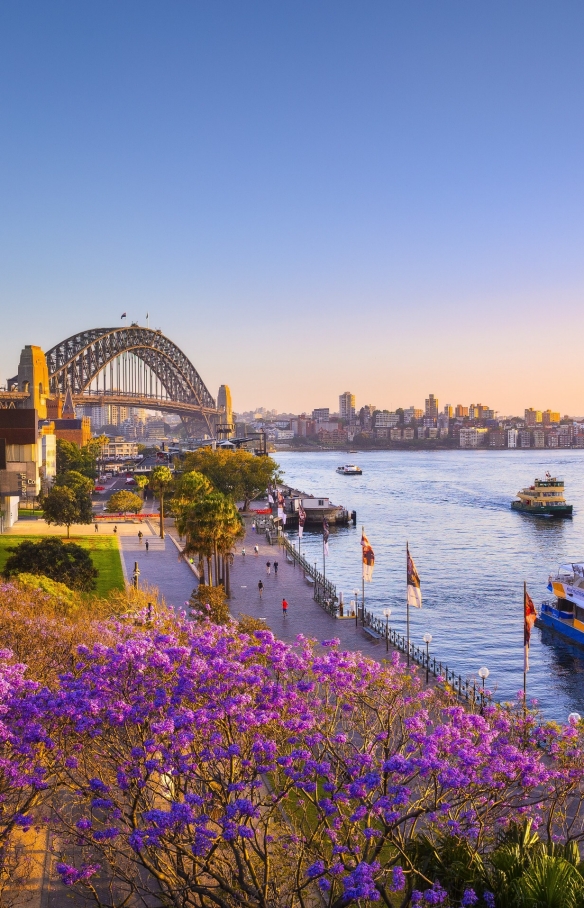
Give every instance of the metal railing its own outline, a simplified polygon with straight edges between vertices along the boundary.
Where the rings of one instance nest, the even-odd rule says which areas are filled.
[[[318,570],[314,564],[310,564],[306,559],[285,536],[282,531],[269,515],[260,515],[266,517],[262,524],[270,544],[279,544],[287,552],[295,566],[299,567],[304,573],[314,581],[313,598],[323,609],[336,618],[338,614],[338,597],[336,586]],[[256,529],[260,528],[256,520]]]
[[[459,699],[469,705],[473,709],[481,708],[491,700],[491,694],[476,686],[476,681],[465,678],[448,668],[446,664],[429,655],[424,647],[416,645],[410,640],[409,645],[409,651],[410,659],[435,678],[440,678],[454,693]],[[408,639],[390,627],[387,621],[367,610],[360,608],[359,613],[363,627],[371,630],[389,645],[407,655],[408,651]]]

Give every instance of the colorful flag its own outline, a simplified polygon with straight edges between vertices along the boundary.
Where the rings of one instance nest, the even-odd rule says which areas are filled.
[[[328,541],[330,533],[329,524],[325,517],[323,520],[323,543],[324,555],[327,556],[329,555]]]
[[[121,316],[120,318],[123,319],[127,317],[127,313],[125,311]]]
[[[407,603],[417,608],[422,608],[422,597],[420,585],[420,579],[416,569],[415,565],[407,547]]]
[[[361,545],[363,550],[362,555],[363,569],[363,579],[367,582],[371,582],[373,573],[375,558],[373,550],[364,532],[362,531]]]
[[[299,505],[298,512],[299,517],[299,521],[298,534],[300,540],[303,534],[304,525],[306,520],[306,513],[304,509],[300,503]]]
[[[527,592],[526,585],[524,588],[524,672],[529,671],[529,652],[531,632],[537,618],[537,614],[532,600]]]

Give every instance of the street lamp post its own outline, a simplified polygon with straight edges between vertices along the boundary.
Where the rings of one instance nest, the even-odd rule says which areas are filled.
[[[569,723],[573,726],[577,725],[581,720],[581,715],[577,712],[573,712],[569,714],[568,719]]]
[[[487,667],[481,667],[478,672],[479,677],[482,679],[481,704],[481,712],[484,707],[484,699],[485,695],[484,693],[485,685],[485,681],[489,676],[490,673]]]
[[[392,613],[391,608],[386,608],[382,611],[386,619],[386,653],[389,649],[389,619]]]
[[[355,610],[355,619],[356,627],[358,627],[358,616],[359,610],[358,597],[358,593],[359,593],[358,589],[354,589],[353,594],[354,592]]]
[[[133,576],[133,584],[135,589],[138,589],[139,580],[139,576],[140,572],[138,562],[136,561],[135,563],[132,578]]]
[[[423,636],[423,640],[426,645],[426,684],[430,683],[429,682],[429,645],[432,641],[432,635],[429,633],[425,633]]]

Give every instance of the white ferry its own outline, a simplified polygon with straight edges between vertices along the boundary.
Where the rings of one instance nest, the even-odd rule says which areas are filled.
[[[347,464],[338,466],[336,472],[343,475],[362,475],[362,471],[360,467],[352,464]]]
[[[552,628],[571,640],[584,645],[584,561],[579,562],[562,564],[555,575],[550,576],[547,589],[557,598],[542,603],[539,620],[542,625]]]

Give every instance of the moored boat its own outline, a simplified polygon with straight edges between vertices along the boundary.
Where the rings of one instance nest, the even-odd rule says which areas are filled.
[[[555,575],[550,576],[547,589],[555,595],[555,599],[542,602],[538,623],[542,626],[550,627],[572,641],[584,645],[584,561],[561,564]]]
[[[534,516],[547,517],[572,517],[573,506],[567,503],[564,496],[564,481],[551,476],[548,471],[544,480],[536,478],[533,485],[518,492],[517,499],[511,502],[511,509]]]

